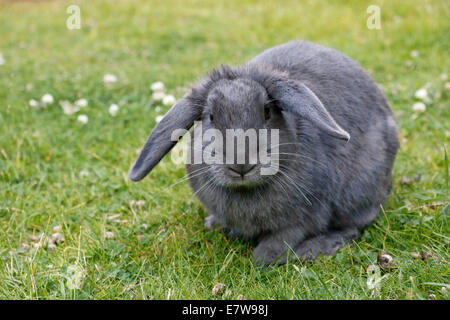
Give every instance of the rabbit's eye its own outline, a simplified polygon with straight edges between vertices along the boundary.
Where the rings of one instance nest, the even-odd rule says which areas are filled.
[[[212,123],[214,120],[214,118],[212,114],[210,114],[209,118]]]
[[[264,109],[264,113],[265,119],[266,121],[270,119],[271,114],[270,112],[270,108],[266,108]]]

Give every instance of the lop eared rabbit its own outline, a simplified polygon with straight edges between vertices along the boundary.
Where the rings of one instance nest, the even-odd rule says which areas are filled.
[[[278,149],[279,169],[274,175],[260,175],[263,163],[249,164],[247,157],[244,164],[188,164],[187,169],[190,185],[210,215],[204,224],[209,228],[218,227],[255,243],[254,259],[257,264],[285,263],[290,250],[291,256],[303,259],[314,259],[318,254],[331,255],[339,248],[357,238],[366,226],[374,220],[391,189],[391,171],[399,144],[396,123],[388,103],[372,79],[355,61],[332,49],[304,41],[294,41],[266,50],[244,65],[236,68],[225,66],[213,71],[188,94],[174,105],[152,132],[141,153],[130,172],[130,178],[135,181],[143,179],[171,149],[177,142],[171,140],[171,133],[178,128],[190,129],[197,120],[201,121],[201,132],[211,128],[219,129],[225,135],[225,130],[230,128],[279,129],[279,143],[275,146],[269,144],[269,149]]]

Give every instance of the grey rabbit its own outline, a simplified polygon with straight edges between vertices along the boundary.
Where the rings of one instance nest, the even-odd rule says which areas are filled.
[[[143,179],[171,149],[178,141],[171,141],[171,133],[178,128],[189,130],[197,120],[201,122],[202,132],[212,127],[225,133],[226,128],[279,129],[279,171],[273,175],[262,175],[258,173],[262,163],[251,164],[247,161],[240,164],[188,164],[187,169],[190,185],[210,215],[204,224],[211,229],[217,227],[255,243],[254,260],[257,265],[284,264],[289,256],[309,260],[319,255],[332,255],[338,249],[358,238],[365,227],[374,220],[392,188],[392,167],[399,146],[397,125],[387,101],[373,80],[355,61],[335,50],[305,41],[292,41],[266,50],[245,64],[235,68],[224,66],[214,70],[173,106],[153,130],[129,175],[134,182]]]

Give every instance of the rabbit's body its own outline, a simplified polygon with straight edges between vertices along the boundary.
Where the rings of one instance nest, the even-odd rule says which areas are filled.
[[[266,98],[276,110],[264,126],[280,129],[279,150],[279,170],[275,175],[258,179],[252,186],[229,183],[230,179],[222,169],[202,163],[187,165],[191,186],[211,216],[207,220],[207,226],[212,228],[218,226],[257,243],[254,255],[257,263],[268,264],[280,258],[282,263],[289,247],[301,258],[312,258],[319,254],[332,254],[337,248],[359,236],[360,232],[374,219],[391,189],[391,172],[398,146],[397,127],[389,106],[375,83],[356,62],[334,50],[307,42],[293,41],[265,51],[242,67],[235,69],[225,67],[215,72],[203,83],[195,88],[187,99],[193,105],[206,105],[218,95],[220,102],[234,107],[228,127],[235,127],[237,123],[248,123],[250,108],[256,98],[251,95],[259,90],[267,92]],[[203,131],[214,125],[220,127],[218,123],[207,124],[204,120]],[[348,140],[348,132],[352,138],[348,141],[336,140],[329,135]],[[300,110],[294,110],[292,105],[301,105]],[[327,110],[320,109],[320,101]],[[315,108],[306,111],[310,104]]]

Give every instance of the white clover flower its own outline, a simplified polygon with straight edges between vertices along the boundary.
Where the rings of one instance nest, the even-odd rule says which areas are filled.
[[[88,122],[88,116],[84,114],[81,115],[80,114],[77,118],[77,122],[78,121],[83,124],[87,124]]]
[[[446,73],[442,73],[444,74],[441,74],[440,78],[442,81],[446,81],[448,79],[448,75]]]
[[[119,106],[116,104],[111,104],[108,111],[109,112],[111,116],[116,116],[119,110]]]
[[[426,89],[424,88],[422,88],[418,90],[415,93],[415,97],[422,100],[426,100],[428,97],[428,93]]]
[[[117,78],[115,75],[111,74],[106,74],[105,76],[104,74],[103,81],[106,86],[110,86],[115,83],[116,83],[118,79]]]
[[[110,231],[106,231],[104,235],[105,239],[113,239],[115,237],[114,233]]]
[[[73,290],[80,289],[84,279],[86,271],[78,264],[76,265],[72,265],[67,267],[67,279],[66,284],[69,289]]]
[[[88,106],[88,101],[86,99],[82,98],[83,99],[78,99],[80,100],[75,101],[74,105],[81,108],[84,108]]]
[[[450,91],[450,82],[446,82],[444,86],[444,88],[446,91]]]
[[[176,100],[174,96],[172,95],[166,95],[163,99],[162,101],[165,106],[173,106],[171,105],[175,104]]]
[[[379,267],[375,265],[372,264],[367,267],[367,275],[368,275],[366,283],[367,284],[367,288],[370,290],[374,289],[377,290],[381,287],[381,283],[384,278],[385,278],[390,274],[387,274],[383,276],[381,276],[381,272]]]
[[[79,111],[80,109],[79,107],[72,104],[68,101],[66,100],[62,100],[64,101],[60,101],[60,104],[63,110],[64,114],[69,115],[70,115]]]
[[[89,171],[86,169],[84,169],[80,171],[80,177],[85,178],[83,177],[88,177],[89,175]]]
[[[413,111],[416,113],[422,113],[426,111],[426,105],[422,102],[417,102],[413,104]]]
[[[144,200],[138,200],[136,203],[136,205],[138,208],[142,208],[144,205],[145,207],[146,201]]]
[[[29,101],[29,106],[30,108],[35,109],[39,107],[39,102],[37,100],[33,99],[32,99],[30,100]]]
[[[226,287],[226,285],[221,283],[215,283],[217,284],[213,287],[212,291],[212,295],[217,295],[217,294],[222,292]]]
[[[158,117],[157,115],[155,119],[158,124],[164,117],[165,116],[159,115],[158,115]]]
[[[42,96],[41,100],[43,104],[47,105],[49,104],[53,104],[54,100],[53,96],[50,94],[48,93],[43,96]]]
[[[152,94],[152,99],[155,101],[160,101],[164,99],[165,95],[165,93],[161,91],[157,91]]]
[[[162,92],[164,89],[164,84],[160,81],[156,82],[151,85],[151,90],[155,92]]]
[[[145,200],[141,200],[135,201],[137,200],[132,200],[130,203],[130,205],[134,207],[134,206],[140,209],[141,208],[144,206],[145,206],[146,202]]]
[[[50,243],[56,245],[63,243],[65,240],[64,236],[61,233],[57,232],[55,233],[53,233],[50,239]]]
[[[5,60],[2,53],[0,53],[0,65],[4,65],[6,61]]]
[[[416,50],[414,50],[410,52],[410,56],[413,58],[417,58],[419,56],[419,52]]]
[[[160,106],[156,106],[155,109],[155,111],[159,113],[161,111],[161,107]]]

